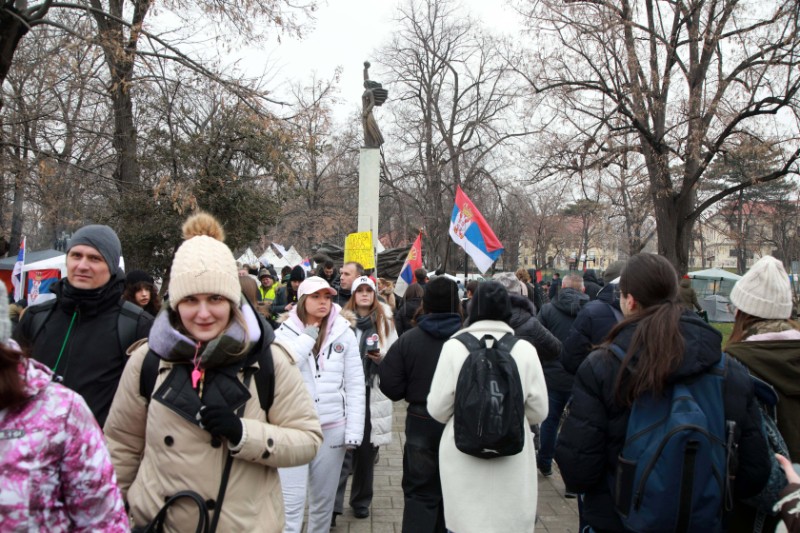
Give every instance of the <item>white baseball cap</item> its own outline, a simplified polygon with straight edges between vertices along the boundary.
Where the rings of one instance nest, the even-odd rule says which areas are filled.
[[[324,290],[332,295],[336,295],[337,291],[331,287],[323,278],[316,276],[311,276],[302,281],[298,288],[298,299],[305,295],[315,293]]]
[[[367,276],[361,276],[355,280],[352,284],[351,293],[355,293],[359,286],[363,285],[367,285],[371,288],[373,292],[376,292],[376,288],[375,284],[372,279]]]

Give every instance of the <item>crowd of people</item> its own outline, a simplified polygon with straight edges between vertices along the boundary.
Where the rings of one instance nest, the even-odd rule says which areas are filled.
[[[370,517],[380,448],[392,442],[392,401],[407,403],[403,457],[403,531],[446,533],[533,531],[537,519],[538,479],[560,471],[568,497],[578,498],[581,531],[597,533],[651,530],[800,531],[800,480],[790,460],[800,457],[800,424],[795,424],[800,340],[789,278],[780,261],[765,256],[736,284],[730,298],[736,309],[733,331],[723,348],[721,335],[695,312],[696,304],[671,263],[659,255],[641,254],[608,265],[602,273],[571,271],[543,286],[535,272],[523,269],[462,285],[450,276],[430,276],[421,268],[403,295],[395,294],[392,281],[373,277],[358,263],[324,260],[310,273],[298,265],[277,273],[269,264],[253,271],[236,263],[217,219],[199,212],[186,219],[165,287],[160,291],[150,273],[120,269],[121,244],[111,227],[83,226],[67,245],[67,276],[53,288],[54,299],[26,309],[14,326],[4,285],[0,284],[0,513],[3,531],[142,531],[157,524],[174,531],[190,531],[203,522],[213,531],[329,532],[348,506],[356,519]],[[490,459],[465,451],[458,422],[462,376],[477,356],[464,334],[499,352],[511,337],[506,363],[516,377],[523,438],[519,450]],[[662,412],[661,422],[685,416],[687,398],[693,398],[691,424],[678,425],[670,435],[692,432],[682,447],[653,436],[660,451],[643,476],[641,465],[649,452],[630,431],[649,415]],[[656,498],[648,491],[651,473],[666,487],[675,482],[675,494]],[[672,454],[683,459],[675,469],[667,466]]]

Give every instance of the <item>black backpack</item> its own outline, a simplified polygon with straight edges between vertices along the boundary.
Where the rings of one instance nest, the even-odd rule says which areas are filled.
[[[119,345],[123,356],[129,347],[139,340],[137,336],[139,318],[143,315],[151,316],[142,309],[142,308],[128,301],[122,301],[118,318],[117,327]],[[26,312],[32,314],[31,325],[31,342],[35,342],[35,340],[51,315],[59,300],[51,299],[41,303],[30,307]]]
[[[507,334],[498,340],[487,334],[479,341],[470,333],[463,333],[455,337],[468,348],[469,354],[459,373],[455,392],[454,415],[454,427],[455,445],[463,453],[486,459],[514,455],[522,451],[526,440],[524,401],[521,381],[516,363],[510,352],[517,340],[512,334]],[[487,340],[492,340],[491,346],[487,346]]]

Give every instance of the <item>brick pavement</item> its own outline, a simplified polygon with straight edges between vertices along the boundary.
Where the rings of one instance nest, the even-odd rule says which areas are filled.
[[[337,518],[337,527],[331,529],[331,533],[401,533],[403,505],[403,495],[401,487],[402,475],[402,451],[404,442],[405,402],[396,402],[394,408],[393,441],[391,445],[381,448],[379,463],[376,467],[374,479],[374,496],[369,517],[365,519],[356,519],[352,514],[352,510],[345,504],[345,514]],[[564,498],[564,485],[556,469],[550,478],[539,477],[537,519],[536,530],[551,533],[576,533],[578,529],[577,501]],[[349,500],[349,493],[344,501]]]

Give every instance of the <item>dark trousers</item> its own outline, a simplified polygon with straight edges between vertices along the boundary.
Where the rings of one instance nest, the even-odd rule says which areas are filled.
[[[365,404],[366,416],[362,444],[355,449],[346,452],[341,472],[334,508],[335,513],[342,514],[344,507],[344,498],[348,477],[352,471],[352,478],[350,500],[350,506],[354,509],[366,509],[370,507],[373,496],[373,479],[375,458],[379,448],[372,446],[370,439],[372,426],[371,428],[369,403],[370,395],[370,388],[367,388]]]
[[[563,412],[571,396],[571,391],[548,390],[548,401],[549,405],[548,416],[541,425],[540,432],[540,448],[537,454],[537,464],[540,469],[545,470],[549,470],[552,466],[560,420]]]
[[[403,514],[402,533],[445,533],[443,500],[439,469],[439,446],[444,426],[430,417],[424,407],[412,405],[408,408],[405,427],[406,441],[404,448],[402,485],[405,505]]]

